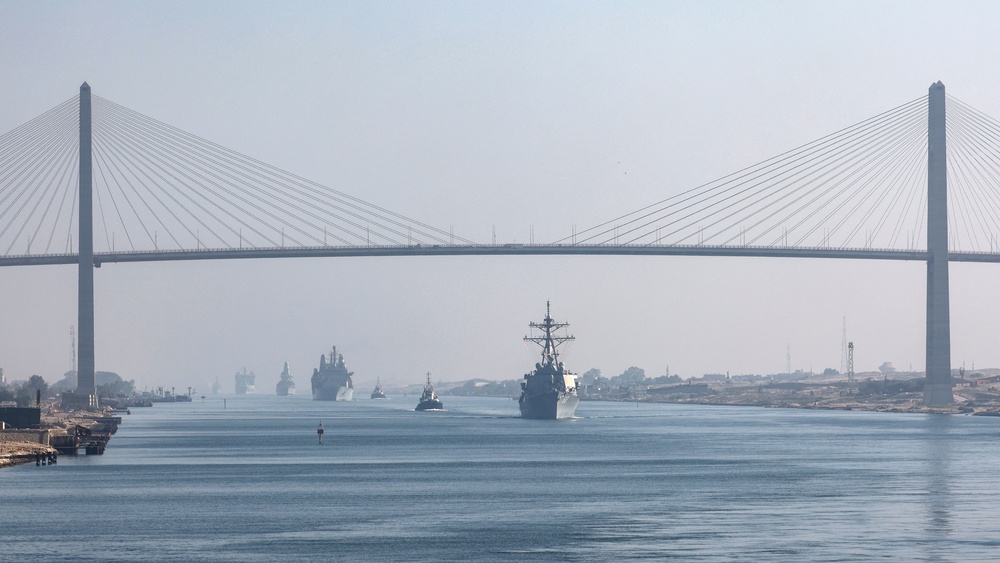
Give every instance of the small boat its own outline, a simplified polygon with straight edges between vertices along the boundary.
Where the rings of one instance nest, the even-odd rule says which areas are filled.
[[[431,383],[430,372],[427,372],[427,381],[425,386],[419,403],[415,409],[416,411],[439,410],[443,410],[443,403],[438,398],[434,391],[433,387]]]
[[[377,382],[375,387],[371,395],[371,399],[385,399],[387,398],[383,391],[383,390],[380,384],[380,380],[381,379],[377,378]]]

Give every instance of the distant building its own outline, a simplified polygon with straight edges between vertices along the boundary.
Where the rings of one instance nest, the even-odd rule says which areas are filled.
[[[892,362],[886,361],[879,367],[879,371],[884,374],[893,373],[897,371]]]

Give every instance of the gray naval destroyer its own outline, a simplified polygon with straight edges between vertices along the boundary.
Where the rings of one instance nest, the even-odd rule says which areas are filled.
[[[330,354],[328,362],[325,354],[321,356],[319,368],[314,370],[311,381],[313,400],[332,401],[352,401],[354,388],[352,379],[353,373],[348,371],[344,362],[342,354],[338,356],[335,345]]]
[[[541,363],[535,363],[535,370],[525,375],[521,384],[522,393],[519,399],[520,412],[523,418],[552,420],[566,418],[572,418],[579,403],[578,386],[575,375],[565,369],[564,363],[560,362],[557,347],[564,342],[575,340],[573,336],[556,336],[555,332],[568,326],[568,323],[557,323],[551,318],[549,305],[547,301],[546,316],[542,323],[531,322],[528,326],[542,330],[541,336],[525,336],[524,341],[539,344],[542,349]]]
[[[278,382],[276,386],[276,394],[279,396],[287,396],[295,394],[295,385],[292,377],[289,371],[288,363],[284,361],[284,366]]]

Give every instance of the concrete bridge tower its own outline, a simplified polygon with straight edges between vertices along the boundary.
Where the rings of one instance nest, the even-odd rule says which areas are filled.
[[[79,217],[78,264],[78,329],[77,336],[79,340],[78,377],[77,393],[80,406],[96,407],[94,319],[94,272],[92,214],[92,180],[91,91],[89,86],[85,81],[80,88],[79,107]]]
[[[928,234],[926,328],[926,375],[924,397],[924,405],[947,405],[953,402],[950,360],[949,263],[947,205],[946,110],[945,87],[940,81],[929,87],[928,108],[928,182],[927,230]]]

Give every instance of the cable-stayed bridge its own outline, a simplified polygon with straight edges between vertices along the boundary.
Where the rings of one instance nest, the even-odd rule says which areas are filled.
[[[920,260],[928,262],[927,405],[952,403],[947,262],[1000,262],[1000,144],[1000,122],[947,95],[939,82],[926,95],[754,165],[546,244],[503,244],[476,242],[261,162],[91,94],[85,83],[79,95],[0,137],[0,265],[80,264],[80,395],[93,397],[93,268],[109,262],[305,257],[476,255],[676,255]]]

